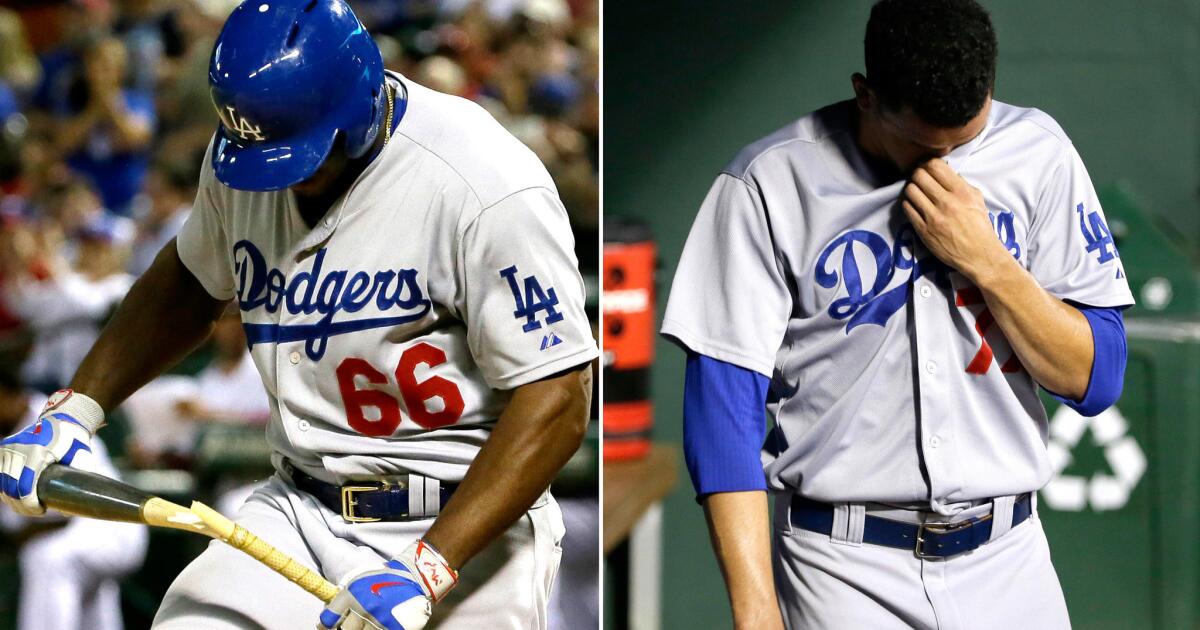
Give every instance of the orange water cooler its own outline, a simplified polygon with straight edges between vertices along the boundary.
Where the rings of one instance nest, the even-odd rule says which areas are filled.
[[[653,361],[656,332],[655,321],[655,277],[657,250],[648,227],[640,223],[609,219],[605,224],[602,307],[604,332],[603,417],[604,459],[608,461],[638,458],[649,452],[653,423],[653,409],[650,397],[650,374]]]

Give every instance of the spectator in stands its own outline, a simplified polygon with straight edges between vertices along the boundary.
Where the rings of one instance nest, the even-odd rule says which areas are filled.
[[[0,505],[0,534],[17,543],[21,578],[17,630],[119,630],[123,628],[119,592],[119,580],[139,568],[144,559],[148,542],[148,532],[145,526],[83,518],[68,518],[52,515],[39,519],[20,517]],[[36,420],[46,396],[26,391],[13,374],[0,369],[0,435],[7,435]],[[103,442],[98,438],[92,440],[92,451],[78,453],[75,466],[116,478],[120,476],[109,460]]]
[[[0,369],[0,435],[10,435],[15,429],[29,425],[37,419],[41,409],[39,403],[44,396],[23,386],[17,374],[11,370]]]
[[[24,377],[27,383],[47,393],[65,386],[97,336],[100,328],[133,283],[134,277],[123,271],[133,235],[133,228],[128,219],[101,214],[87,222],[77,232],[77,256],[73,265],[68,266],[57,260],[41,264],[39,276],[30,271],[6,284],[6,302],[12,310],[35,334],[33,349],[24,369]]]
[[[129,64],[129,86],[140,91],[149,92],[155,89],[165,65],[164,61],[168,53],[179,54],[178,34],[172,16],[160,0],[119,0],[117,16],[113,30],[122,40],[128,52]]]
[[[180,400],[176,407],[181,419],[203,424],[250,425],[262,428],[270,417],[270,402],[264,386],[247,348],[239,310],[235,300],[217,322],[211,339],[214,355],[212,362],[197,375],[194,393],[191,397]],[[235,513],[261,483],[261,476],[254,475],[250,478],[243,474],[220,475],[215,482],[215,507],[224,513]],[[262,429],[258,428],[248,439],[262,440]]]
[[[147,179],[146,190],[147,205],[141,215],[137,217],[138,225],[128,272],[138,276],[146,270],[162,248],[177,235],[188,215],[195,196],[199,169],[181,167],[167,163],[159,163],[151,172]]]
[[[175,18],[180,32],[182,48],[177,58],[164,67],[164,79],[157,100],[161,133],[160,154],[180,159],[185,158],[196,164],[201,160],[218,122],[212,103],[207,80],[208,67],[215,39],[225,19],[237,4],[237,0],[183,0],[176,5]]]
[[[88,46],[83,66],[84,70],[71,87],[70,112],[56,124],[55,145],[72,168],[88,177],[99,192],[106,208],[118,214],[127,214],[130,203],[142,186],[147,168],[155,121],[154,103],[150,93],[123,88],[128,61],[124,44],[117,38],[105,37]]]
[[[60,187],[71,180],[73,176],[66,164],[60,159],[47,132],[31,128],[19,136],[10,136],[4,147],[16,161],[0,175],[5,178],[0,184],[0,188],[6,195],[0,207],[0,213],[26,215],[33,214],[28,205],[45,201],[45,196],[56,187]]]
[[[0,298],[0,366],[6,366],[11,371],[17,371],[28,355],[32,344],[32,336],[21,320],[4,299]],[[0,297],[6,294],[5,288],[13,276],[23,276],[25,272],[22,261],[26,257],[19,253],[19,248],[28,246],[29,239],[19,221],[13,217],[0,215]]]
[[[426,58],[417,65],[417,71],[414,80],[424,86],[440,92],[461,96],[465,96],[467,84],[465,72],[456,62],[447,57],[440,55],[433,55]]]
[[[24,27],[18,15],[10,9],[0,7],[0,82],[20,97],[29,96],[35,88],[41,76],[41,68],[37,60],[32,54],[24,32]]]
[[[214,355],[212,362],[198,374],[196,393],[191,399],[181,401],[177,406],[180,415],[193,421],[263,425],[268,420],[270,412],[269,400],[261,379],[248,351],[239,311],[235,300],[216,323],[211,339]]]
[[[33,98],[38,113],[48,113],[54,116],[63,116],[73,109],[70,102],[72,85],[79,77],[85,52],[91,42],[110,33],[115,14],[112,5],[106,0],[76,0],[59,5],[57,22],[60,26],[59,36],[50,49],[41,52],[39,56],[42,68],[42,77]],[[51,17],[49,13],[43,13],[38,16],[42,18]]]
[[[265,423],[270,413],[269,399],[248,351],[238,309],[235,301],[217,322],[207,350],[211,350],[212,360],[194,376],[176,374],[161,376],[131,395],[120,408],[133,429],[127,447],[131,460],[139,467],[191,468],[195,452],[195,445],[206,424],[238,424],[259,426]]]
[[[60,182],[51,183],[39,192],[43,193],[33,201],[37,206],[32,219],[39,222],[42,230],[57,230],[72,237],[79,234],[86,226],[99,223],[107,214],[97,193],[87,180],[72,175]],[[75,259],[77,242],[73,240],[61,242],[64,256],[70,260]],[[54,251],[48,242],[46,251]]]

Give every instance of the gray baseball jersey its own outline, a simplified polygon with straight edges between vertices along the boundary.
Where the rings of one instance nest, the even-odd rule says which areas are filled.
[[[673,283],[662,332],[693,351],[761,373],[771,379],[768,410],[776,425],[763,453],[769,486],[829,502],[868,501],[929,504],[936,512],[951,513],[969,501],[1032,491],[1044,485],[1052,474],[1046,451],[1047,419],[1034,382],[1012,352],[978,291],[961,275],[939,263],[918,240],[899,203],[905,181],[880,181],[854,141],[853,102],[842,102],[813,113],[744,149],[716,179],[691,230]],[[997,236],[1043,288],[1059,298],[1091,306],[1116,307],[1134,303],[1093,186],[1077,153],[1059,126],[1045,113],[994,102],[984,131],[944,159],[983,194]]]
[[[516,387],[592,360],[598,354],[584,310],[582,280],[577,268],[569,222],[552,180],[537,157],[473,102],[436,92],[394,75],[408,90],[407,110],[387,146],[314,229],[301,220],[291,191],[247,192],[231,189],[215,180],[207,156],[194,209],[178,238],[179,257],[213,297],[238,300],[253,359],[272,399],[268,438],[277,455],[326,480],[408,472],[459,482]]]

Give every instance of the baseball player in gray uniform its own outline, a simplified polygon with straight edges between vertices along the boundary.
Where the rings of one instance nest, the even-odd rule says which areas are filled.
[[[261,538],[343,587],[328,607],[228,545],[214,544],[176,579],[162,603],[153,627],[165,630],[204,628],[374,628],[418,630],[422,627],[512,629],[543,628],[564,534],[561,515],[546,488],[583,439],[589,411],[591,362],[598,354],[586,317],[570,225],[553,183],[538,158],[475,103],[433,91],[383,69],[379,50],[343,0],[250,0],[233,11],[215,44],[208,77],[221,123],[205,158],[195,205],[177,240],[167,245],[130,293],[73,378],[72,389],[55,393],[37,424],[4,441],[0,454],[2,500],[24,514],[40,514],[35,479],[48,462],[71,463],[115,405],[203,341],[229,302],[238,306],[253,360],[270,396],[271,416],[267,432],[277,473],[244,504],[237,518]]]
[[[997,44],[988,14],[972,0],[883,0],[872,9],[865,40],[866,73],[852,75],[854,99],[823,108],[748,146],[721,172],[698,213],[674,278],[662,332],[687,350],[684,427],[686,460],[706,515],[738,628],[1069,628],[1067,610],[1037,514],[1034,493],[1048,481],[1047,418],[1037,394],[1039,386],[1086,415],[1096,414],[1118,399],[1126,361],[1121,310],[1133,303],[1118,253],[1082,160],[1061,128],[1045,113],[992,100]],[[775,518],[769,519],[767,491],[774,496]],[[763,409],[775,425],[766,437]]]

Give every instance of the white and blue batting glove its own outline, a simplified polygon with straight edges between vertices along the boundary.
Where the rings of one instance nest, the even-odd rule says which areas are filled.
[[[52,463],[71,465],[79,451],[91,451],[90,442],[95,431],[104,424],[104,413],[100,405],[87,396],[67,390],[60,390],[52,395],[36,422],[18,433],[0,441],[0,500],[21,515],[36,516],[44,514],[46,510],[37,497],[37,481],[42,471]]]
[[[421,630],[428,622],[432,613],[432,605],[441,600],[457,582],[458,574],[433,547],[418,539],[398,557],[385,563],[382,567],[354,575],[343,581],[342,589],[320,615],[318,630],[359,630],[376,628],[382,630]]]

